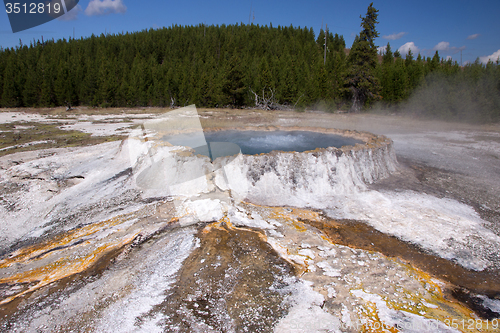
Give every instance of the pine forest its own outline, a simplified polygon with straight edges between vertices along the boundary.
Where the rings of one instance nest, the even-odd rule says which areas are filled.
[[[0,50],[0,107],[42,107],[65,106],[122,107],[155,106],[173,107],[194,104],[199,107],[258,107],[266,109],[293,108],[297,110],[318,109],[334,111],[359,112],[375,107],[388,108],[397,112],[410,112],[417,115],[485,122],[500,120],[500,67],[498,62],[483,64],[478,61],[461,66],[456,61],[441,59],[437,51],[432,57],[412,54],[401,55],[397,50],[393,52],[389,43],[383,55],[377,51],[376,36],[377,10],[370,6],[365,17],[361,17],[361,29],[352,46],[347,47],[343,36],[322,30],[316,35],[311,28],[262,26],[252,24],[179,26],[124,34],[92,36],[88,38],[63,40],[32,41],[27,45],[21,41],[19,47]]]

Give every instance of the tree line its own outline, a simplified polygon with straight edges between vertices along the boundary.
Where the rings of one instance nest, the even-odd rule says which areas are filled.
[[[444,116],[461,117],[467,112],[461,103],[451,103],[455,97],[468,96],[471,105],[475,103],[485,107],[479,118],[489,121],[500,119],[500,69],[497,62],[484,65],[477,61],[462,67],[456,62],[440,58],[437,51],[433,57],[414,56],[411,51],[403,58],[398,51],[392,52],[389,43],[384,54],[378,54],[375,44],[378,11],[370,5],[365,17],[361,17],[361,30],[350,49],[346,48],[344,37],[322,29],[316,37],[311,28],[262,26],[253,24],[178,26],[121,34],[93,36],[87,38],[51,41],[33,41],[28,45],[20,43],[18,47],[0,50],[0,107],[97,106],[101,107],[180,106],[195,104],[200,107],[287,107],[299,109],[314,106],[335,110],[359,111],[377,103],[392,106],[399,106],[417,96],[426,97],[425,88],[440,89],[442,99],[436,109],[428,98],[419,104],[415,102],[410,110],[415,113],[428,116],[436,112]],[[433,85],[437,81],[447,83],[449,90]]]

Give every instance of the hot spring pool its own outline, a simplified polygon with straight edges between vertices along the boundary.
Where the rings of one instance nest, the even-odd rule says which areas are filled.
[[[274,150],[285,151],[292,151],[301,152],[320,148],[335,147],[339,148],[348,145],[354,145],[357,143],[362,143],[362,141],[351,138],[338,135],[321,133],[308,131],[243,131],[225,130],[227,131],[209,132],[205,133],[206,142],[230,142],[238,145],[243,154],[252,155],[264,153],[268,153]]]
[[[301,152],[313,150],[317,148],[340,147],[364,142],[353,138],[334,134],[322,133],[307,131],[254,131],[222,130],[222,131],[204,132],[205,139],[208,144],[200,146],[199,140],[193,137],[189,134],[183,134],[172,136],[166,136],[162,139],[176,145],[181,145],[193,147],[197,154],[205,155],[214,159],[218,157],[234,155],[240,153],[248,155],[255,155],[265,153],[269,153],[272,151]]]

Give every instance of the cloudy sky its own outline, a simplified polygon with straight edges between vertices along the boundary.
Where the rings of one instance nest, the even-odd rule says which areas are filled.
[[[371,1],[353,0],[346,1],[328,0],[324,1],[270,0],[193,0],[175,1],[155,0],[143,1],[121,0],[81,0],[73,10],[58,19],[22,32],[12,33],[7,14],[3,12],[0,16],[0,46],[4,48],[18,46],[20,38],[25,45],[32,39],[68,38],[75,33],[75,38],[87,37],[93,34],[130,32],[153,28],[154,29],[175,24],[181,25],[246,23],[251,22],[262,25],[311,26],[317,34],[322,26],[328,25],[330,31],[343,35],[349,48],[355,36],[360,30],[360,15],[364,16]],[[374,2],[374,7],[379,9],[379,23],[377,27],[380,37],[375,41],[378,46],[383,47],[389,42],[393,51],[397,49],[404,55],[411,49],[414,54],[420,53],[424,56],[432,56],[437,49],[442,57],[449,57],[460,62],[462,57],[463,63],[479,58],[483,61],[500,56],[500,0],[419,0],[415,1],[386,0]]]

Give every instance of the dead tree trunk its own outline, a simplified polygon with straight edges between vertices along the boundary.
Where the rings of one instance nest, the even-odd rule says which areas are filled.
[[[351,112],[358,113],[361,111],[361,108],[364,103],[364,97],[360,91],[360,90],[354,87],[351,87],[352,97],[352,101]]]
[[[261,109],[266,110],[275,110],[279,108],[279,104],[276,102],[275,95],[275,90],[271,88],[268,88],[269,92],[266,96],[266,88],[262,88],[262,95],[259,95],[256,93],[251,89],[249,90],[254,94],[255,102],[255,106]]]

